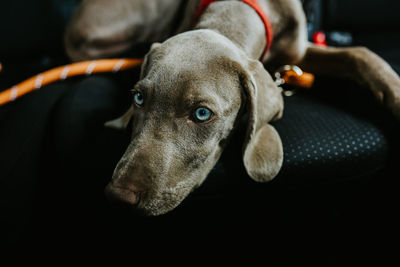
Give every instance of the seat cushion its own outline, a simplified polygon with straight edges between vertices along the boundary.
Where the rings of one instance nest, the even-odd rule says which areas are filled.
[[[321,77],[312,92],[304,93],[298,93],[293,96],[284,98],[285,105],[283,117],[279,120],[273,123],[280,135],[283,143],[284,159],[281,171],[273,181],[264,185],[294,186],[299,185],[313,185],[346,182],[350,180],[358,179],[362,180],[375,174],[386,167],[390,155],[389,147],[390,142],[389,132],[394,129],[388,121],[394,122],[389,113],[382,108],[366,90],[348,81],[325,79]],[[245,171],[241,158],[242,152],[242,143],[245,133],[245,121],[233,136],[233,137],[217,165],[207,179],[204,185],[194,193],[204,197],[242,188],[246,186],[255,187],[264,186],[252,181]]]
[[[286,107],[283,119],[274,124],[281,136],[284,148],[284,164],[281,173],[277,179],[291,183],[322,182],[333,180],[349,179],[366,175],[384,167],[388,153],[387,148],[388,144],[382,129],[366,118],[361,118],[356,115],[341,109],[333,105],[328,105],[311,96],[300,94],[294,97],[285,98]],[[299,175],[303,179],[298,179]]]

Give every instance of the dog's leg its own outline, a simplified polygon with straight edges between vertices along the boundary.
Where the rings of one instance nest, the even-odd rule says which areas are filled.
[[[399,120],[400,118],[400,78],[395,71],[391,68],[389,64],[380,57],[365,47],[355,47],[345,48],[321,47],[310,45],[307,49],[305,55],[298,65],[306,71],[327,76],[349,78],[370,89],[376,97],[378,101],[388,107]]]
[[[174,31],[176,20],[180,19],[179,14],[180,8],[186,2],[182,0],[148,0],[144,1],[130,0],[120,0],[116,2],[107,0],[84,0],[78,6],[66,30],[65,39],[66,52],[73,61],[114,56],[125,51],[136,44],[147,43],[162,41],[170,35]]]

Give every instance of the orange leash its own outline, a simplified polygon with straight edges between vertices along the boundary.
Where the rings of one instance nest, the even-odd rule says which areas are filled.
[[[302,73],[302,75],[298,75],[295,71],[291,70],[287,70],[282,76],[282,78],[285,82],[285,84],[296,86],[303,88],[311,88],[314,82],[315,78],[313,74],[305,72]]]
[[[313,85],[315,80],[315,76],[311,73],[305,72],[301,70],[298,66],[294,65],[284,65],[277,70],[274,75],[275,77],[275,83],[279,86],[286,84],[296,87],[300,87],[306,89],[310,89]]]
[[[143,60],[141,59],[129,59],[107,59],[87,61],[69,64],[46,71],[24,81],[0,93],[0,106],[13,101],[22,96],[28,93],[41,88],[46,85],[57,81],[64,80],[70,77],[81,75],[89,75],[95,73],[116,72],[136,67],[142,64]]]
[[[107,59],[86,61],[65,65],[44,72],[34,76],[0,93],[0,106],[11,102],[28,93],[41,88],[44,86],[57,81],[64,80],[70,77],[82,75],[89,75],[95,73],[116,72],[136,67],[141,65],[144,59],[136,59],[122,58],[120,59]],[[275,73],[276,82],[278,86],[283,84],[287,84],[309,89],[313,84],[315,78],[313,74],[309,73],[303,72],[296,66],[285,65]],[[0,62],[0,72],[2,68],[2,66]]]

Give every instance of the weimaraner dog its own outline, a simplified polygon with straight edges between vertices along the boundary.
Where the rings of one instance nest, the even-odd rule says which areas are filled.
[[[286,64],[296,64],[308,72],[351,78],[372,91],[378,100],[400,118],[400,78],[384,60],[364,47],[342,48],[324,48],[310,45],[307,40],[306,20],[299,0],[259,0],[258,3],[267,18],[267,23],[257,9],[246,1],[235,0],[215,1],[206,6],[202,0],[83,0],[75,12],[65,35],[67,52],[72,60],[79,60],[114,56],[142,42],[154,42],[142,66],[140,81],[133,88],[133,105],[123,116],[109,124],[124,126],[131,120],[133,125],[131,142],[115,169],[112,179],[106,188],[106,194],[112,198],[127,203],[148,215],[157,215],[165,213],[176,207],[190,192],[201,184],[216,163],[239,119],[244,113],[248,114],[247,136],[243,145],[243,162],[249,176],[256,181],[265,182],[274,178],[281,168],[283,157],[282,145],[279,135],[269,122],[280,118],[283,110],[283,101],[280,90],[266,70]],[[270,49],[260,61],[266,47]],[[272,40],[269,30],[273,32]]]

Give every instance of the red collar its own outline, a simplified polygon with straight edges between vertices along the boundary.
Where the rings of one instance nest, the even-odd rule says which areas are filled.
[[[273,38],[273,33],[272,29],[271,24],[266,14],[262,8],[258,3],[257,0],[239,0],[249,5],[250,6],[255,10],[262,20],[265,26],[266,31],[267,43],[262,56],[260,60],[264,59],[271,45]],[[218,0],[202,0],[200,3],[198,8],[196,12],[196,18],[200,17],[201,15],[204,11],[209,5]]]

